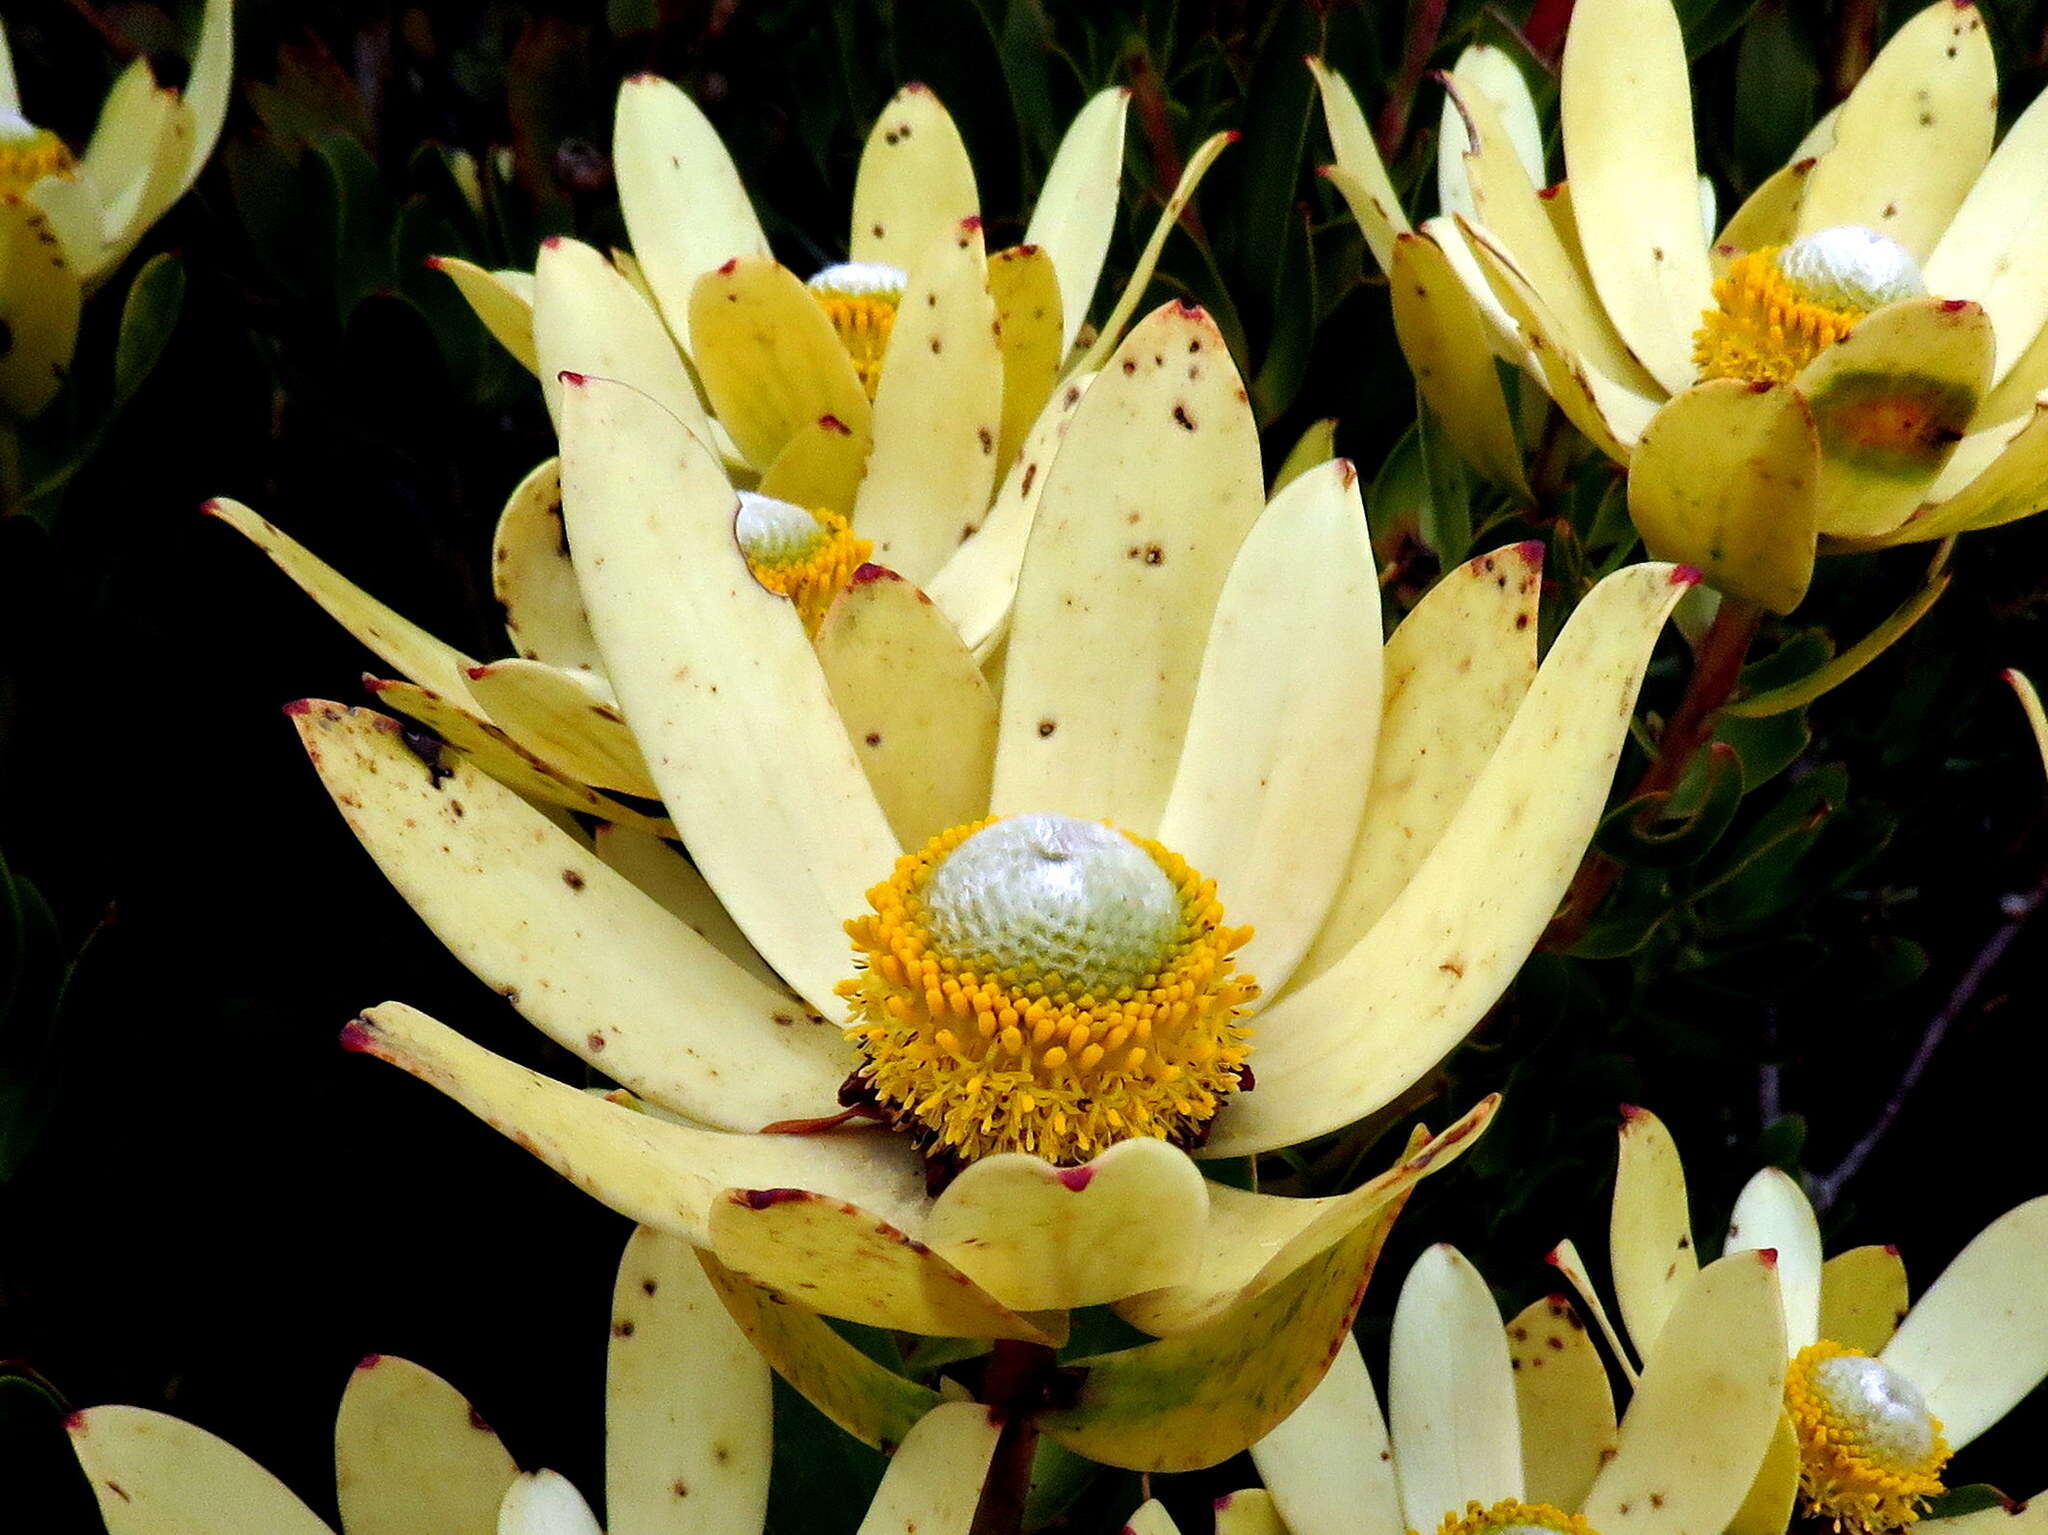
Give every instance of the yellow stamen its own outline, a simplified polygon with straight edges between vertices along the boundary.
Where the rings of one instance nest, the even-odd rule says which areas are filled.
[[[1826,1340],[1804,1347],[1788,1368],[1784,1395],[1801,1453],[1800,1498],[1809,1513],[1855,1535],[1897,1530],[1918,1520],[1923,1503],[1945,1490],[1939,1475],[1951,1453],[1919,1392],[1899,1374],[1859,1351]]]
[[[72,176],[75,168],[74,158],[65,143],[52,132],[34,128],[18,118],[10,122],[0,122],[0,196],[21,196],[46,176]]]
[[[1766,247],[1739,256],[1712,287],[1719,308],[1705,311],[1694,339],[1694,361],[1701,379],[1738,378],[1753,381],[1790,382],[1819,352],[1845,338],[1867,311],[1834,307],[1804,297],[1778,267],[1779,247]]]
[[[744,492],[736,530],[742,551],[755,578],[769,590],[790,599],[798,609],[807,633],[815,638],[829,608],[872,554],[872,543],[855,535],[846,517],[827,508],[807,509]]]
[[[1559,1535],[1595,1535],[1591,1527],[1582,1516],[1567,1513],[1553,1505],[1506,1499],[1487,1507],[1475,1501],[1468,1503],[1463,1513],[1448,1512],[1434,1535],[1502,1535],[1546,1531]]]
[[[867,1057],[858,1074],[885,1110],[924,1142],[968,1160],[1008,1151],[1029,1152],[1061,1165],[1080,1165],[1119,1141],[1143,1136],[1191,1144],[1228,1094],[1240,1088],[1250,1033],[1238,1016],[1259,989],[1230,962],[1252,930],[1224,927],[1214,885],[1158,843],[1097,823],[1031,816],[989,819],[953,828],[899,860],[892,877],[868,892],[873,912],[847,922],[862,973],[838,987],[855,1013],[847,1032]],[[983,841],[934,888],[934,879],[964,845],[992,827],[997,842]],[[978,1018],[975,1030],[952,1027],[956,1015]],[[1002,864],[981,860],[993,846]]]
[[[808,286],[833,326],[868,397],[874,398],[893,326],[906,283],[906,275],[896,267],[870,262],[845,262],[825,268],[812,276]]]

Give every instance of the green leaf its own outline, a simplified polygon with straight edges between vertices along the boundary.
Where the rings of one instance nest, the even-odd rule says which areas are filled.
[[[161,360],[182,312],[186,283],[183,265],[175,255],[162,252],[148,260],[137,273],[125,298],[115,347],[113,411],[123,408]]]
[[[1741,756],[1725,742],[1715,742],[1693,763],[1684,782],[1670,794],[1650,794],[1633,799],[1608,814],[1595,836],[1595,846],[1624,865],[1654,868],[1676,868],[1694,864],[1709,853],[1733,821],[1745,791]]]
[[[1921,1517],[1932,1519],[1953,1518],[1998,1507],[2010,1510],[2015,1502],[1997,1488],[1984,1482],[1949,1488],[1928,1503]]]
[[[1432,410],[1418,398],[1417,437],[1428,490],[1428,499],[1421,525],[1423,541],[1434,551],[1446,569],[1465,560],[1471,549],[1473,534],[1472,503],[1473,477]]]
[[[1724,712],[1731,716],[1757,718],[1803,707],[1851,678],[1906,634],[1944,593],[1953,577],[1945,571],[1917,591],[1863,639],[1798,680],[1728,705]]]

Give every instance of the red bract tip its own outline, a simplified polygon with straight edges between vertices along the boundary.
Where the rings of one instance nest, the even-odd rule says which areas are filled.
[[[1640,1107],[1626,1102],[1618,1106],[1619,1112],[1625,1122],[1632,1123],[1643,1116],[1646,1112]]]
[[[1561,183],[1542,188],[1538,193],[1539,198],[1543,200],[1554,200],[1563,188]]]
[[[376,1368],[382,1361],[385,1356],[378,1353],[370,1353],[362,1357],[355,1367],[357,1371],[366,1371]]]
[[[471,680],[481,680],[492,671],[491,665],[487,663],[465,668],[465,675]]]
[[[1552,1292],[1547,1298],[1547,1304],[1556,1309],[1571,1309],[1571,1298],[1563,1292]]]
[[[359,1016],[346,1024],[340,1034],[339,1043],[343,1049],[352,1053],[368,1053],[374,1048],[376,1027],[365,1018]]]
[[[1058,1180],[1070,1191],[1078,1193],[1086,1189],[1091,1184],[1095,1172],[1091,1166],[1060,1169],[1057,1174]]]
[[[894,581],[902,579],[894,570],[869,561],[856,569],[849,582],[849,586],[857,586],[884,579]]]
[[[1977,307],[1973,301],[1965,299],[1950,299],[1941,301],[1940,308],[1944,313],[1954,313]]]
[[[1022,257],[1028,257],[1035,256],[1042,248],[1038,244],[1026,243],[1015,248],[1015,255]]]
[[[1803,175],[1809,173],[1817,163],[1817,156],[1809,156],[1794,162],[1792,169],[1796,174]]]
[[[365,690],[373,694],[377,694],[394,685],[394,680],[382,678],[370,673],[362,673],[360,679],[361,684]]]
[[[1232,129],[1227,131],[1225,135],[1225,145],[1234,145],[1242,140],[1243,134],[1241,130]]]
[[[662,79],[658,74],[650,71],[642,71],[629,76],[626,83],[634,85],[639,85]]]
[[[729,276],[736,270],[737,258],[730,258],[717,269],[720,276]]]
[[[577,388],[583,387],[588,381],[587,376],[571,370],[561,370],[558,374],[558,382],[566,386]]]
[[[1762,394],[1770,392],[1775,386],[1775,381],[1767,379],[1760,379],[1749,382],[1749,391],[1754,394]]]
[[[1526,540],[1514,546],[1525,562],[1533,569],[1540,570],[1543,565],[1547,548],[1541,540]]]
[[[1328,179],[1336,166],[1325,164],[1316,167],[1315,172],[1316,176],[1321,179]]]
[[[2007,667],[2001,670],[2000,675],[2001,679],[2009,685],[2016,685],[2021,675],[2016,669]]]
[[[441,271],[445,258],[433,255],[424,258],[423,265],[427,270]]]
[[[1197,320],[1207,319],[1205,311],[1200,305],[1185,299],[1175,299],[1175,303],[1179,314],[1185,318]]]
[[[982,228],[983,222],[979,214],[967,216],[960,221],[959,228],[964,232],[978,231]]]
[[[541,246],[542,250],[555,250],[561,247],[562,237],[558,235],[551,235],[542,239]]]
[[[1549,1266],[1562,1268],[1562,1261],[1558,1247],[1553,1247],[1544,1256],[1543,1261]]]
[[[930,88],[921,81],[910,81],[903,86],[899,94],[914,94],[929,93]]]
[[[1889,1255],[1895,1257],[1899,1256],[1900,1250],[1896,1244],[1886,1243],[1883,1250]]]
[[[283,712],[289,717],[297,717],[311,712],[313,700],[307,698],[301,698],[286,703],[283,707]]]
[[[1702,572],[1696,567],[1689,565],[1680,565],[1674,569],[1670,578],[1672,584],[1690,587],[1699,583],[1703,578]]]
[[[828,413],[819,418],[818,425],[823,429],[845,436],[851,436],[851,428],[834,415]]]
[[[83,1434],[88,1429],[85,1410],[74,1410],[65,1417],[64,1426],[67,1432],[74,1435]]]
[[[1357,481],[1357,470],[1352,461],[1347,458],[1339,457],[1334,461],[1337,465],[1340,482],[1343,488],[1348,489],[1354,486]]]
[[[1230,1508],[1233,1504],[1236,1493],[1226,1493],[1214,1499],[1212,1507],[1215,1511],[1220,1513]]]
[[[764,1210],[780,1204],[806,1201],[812,1197],[807,1191],[793,1188],[769,1188],[764,1189],[734,1190],[731,1196],[733,1202],[751,1210]]]
[[[1774,1246],[1756,1249],[1759,1260],[1766,1266],[1775,1269],[1778,1263],[1778,1251]]]
[[[199,509],[203,515],[212,516],[222,516],[222,504],[220,498],[209,498],[202,502]]]

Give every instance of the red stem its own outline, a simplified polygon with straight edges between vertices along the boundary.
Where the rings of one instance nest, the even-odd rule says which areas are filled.
[[[1021,1535],[1038,1435],[1035,1411],[1044,1404],[1047,1384],[1057,1359],[1052,1348],[1014,1340],[995,1340],[979,1396],[1002,1421],[1000,1436],[968,1535]]]
[[[1699,648],[1696,664],[1683,698],[1659,737],[1658,752],[1628,797],[1632,800],[1653,794],[1667,794],[1678,785],[1694,756],[1711,738],[1715,717],[1734,692],[1762,615],[1759,607],[1724,595],[1713,621]],[[1621,867],[1603,854],[1593,853],[1585,860],[1541,944],[1548,950],[1565,950],[1581,938],[1620,875]]]

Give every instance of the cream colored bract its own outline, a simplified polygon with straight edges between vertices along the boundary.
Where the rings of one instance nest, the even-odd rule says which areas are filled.
[[[294,706],[309,753],[354,830],[446,944],[539,1027],[621,1085],[648,1113],[535,1077],[396,1003],[370,1011],[350,1040],[446,1090],[614,1206],[710,1248],[728,1268],[827,1314],[943,1336],[1057,1338],[1070,1307],[1112,1303],[1154,1334],[1242,1351],[1246,1312],[1299,1282],[1339,1300],[1353,1295],[1365,1255],[1333,1256],[1484,1124],[1488,1104],[1357,1193],[1319,1202],[1260,1196],[1209,1184],[1185,1150],[1128,1139],[1076,1169],[1013,1153],[977,1160],[934,1199],[909,1142],[875,1129],[761,1135],[764,1126],[829,1118],[859,1057],[838,1028],[854,955],[845,926],[915,838],[992,815],[1056,811],[1154,838],[1214,879],[1267,999],[1251,1017],[1256,1082],[1211,1122],[1208,1155],[1239,1155],[1331,1132],[1388,1103],[1458,1042],[1501,994],[1549,919],[1600,814],[1650,647],[1691,578],[1666,566],[1635,566],[1586,593],[1539,671],[1534,644],[1540,549],[1510,546],[1456,569],[1381,648],[1377,584],[1353,471],[1339,460],[1305,470],[1267,504],[1250,406],[1214,323],[1177,303],[1147,317],[1014,468],[1018,592],[997,666],[977,667],[969,644],[909,582],[876,577],[853,586],[812,643],[795,608],[754,580],[732,535],[739,498],[717,454],[645,393],[595,377],[565,381],[560,507],[573,557],[550,569],[529,543],[519,632],[572,636],[595,666],[592,691],[554,700],[516,668],[476,666],[369,600],[241,508],[219,507],[414,683],[383,685],[438,728],[468,718],[427,701],[521,679],[429,767],[393,720],[333,704]],[[1272,1315],[1305,1392],[1346,1314],[1295,1299]],[[1242,1448],[1190,1421],[1195,1449],[1150,1439],[1182,1464]],[[520,795],[610,822],[592,847]],[[550,476],[515,520],[544,531],[555,513]],[[612,786],[645,781],[667,814],[594,787],[598,766]],[[1092,1454],[1145,1454],[1136,1429],[1114,1444],[1077,1425]]]
[[[2048,1254],[2048,1195],[2022,1204],[1985,1227],[1916,1303],[1909,1306],[1904,1264],[1896,1247],[1861,1247],[1825,1260],[1815,1212],[1796,1182],[1769,1167],[1744,1186],[1731,1217],[1724,1251],[1774,1250],[1785,1340],[1796,1365],[1776,1448],[1759,1470],[1735,1535],[1778,1535],[1795,1506],[1863,1533],[1914,1523],[1925,1482],[1905,1473],[1919,1462],[1896,1419],[1919,1411],[1950,1451],[1961,1450],[2048,1376],[2048,1295],[2037,1279]],[[1675,1310],[1691,1292],[1698,1271],[1684,1171],[1672,1136],[1653,1113],[1631,1108],[1623,1124],[1610,1239],[1612,1284],[1626,1332],[1639,1354],[1655,1358]],[[1565,1243],[1555,1260],[1585,1297],[1626,1370],[1633,1368],[1620,1335],[1593,1294],[1575,1251]],[[1828,1357],[1859,1357],[1864,1393],[1829,1385]],[[1865,1453],[1880,1476],[1845,1474],[1845,1460]],[[1914,1528],[1942,1535],[1957,1519],[1919,1519]],[[1880,1495],[1889,1484],[1907,1489],[1904,1497]],[[1817,1423],[1815,1409],[1834,1409],[1827,1424]]]
[[[232,86],[232,0],[207,0],[183,91],[159,85],[147,57],[137,57],[120,76],[104,102],[89,145],[75,159],[59,145],[40,155],[9,157],[10,143],[34,135],[3,32],[0,36],[0,172],[13,163],[24,172],[15,179],[0,173],[0,411],[27,418],[44,409],[63,382],[76,339],[82,298],[114,271],[148,228],[190,188],[218,140]],[[30,80],[26,106],[33,107],[46,83]]]
[[[687,1243],[642,1228],[627,1245],[613,1298],[607,1381],[604,1505],[614,1531],[690,1528],[706,1535],[759,1535],[765,1525],[771,1464],[772,1400],[768,1367],[729,1317]],[[336,1482],[344,1535],[601,1535],[597,1521],[574,1486],[553,1471],[522,1473],[471,1404],[438,1376],[401,1358],[372,1355],[358,1365],[343,1396],[335,1432]],[[174,1416],[112,1405],[77,1413],[69,1422],[71,1440],[111,1535],[152,1535],[201,1530],[211,1535],[330,1535],[326,1524],[269,1472],[225,1442]],[[921,1528],[931,1535],[966,1535],[999,1430],[984,1407],[954,1402],[901,1424],[892,1462],[860,1531],[867,1535]],[[674,1523],[686,1500],[687,1525]]]
[[[1266,1495],[1239,1493],[1230,1502],[1239,1528],[1305,1535],[1357,1535],[1551,1529],[1566,1535],[1622,1529],[1656,1535],[1725,1528],[1736,1513],[1775,1428],[1784,1370],[1782,1328],[1774,1311],[1774,1270],[1754,1253],[1737,1254],[1701,1274],[1618,1422],[1598,1355],[1566,1303],[1541,1301],[1504,1327],[1484,1279],[1454,1248],[1439,1244],[1418,1258],[1403,1286],[1393,1319],[1385,1417],[1355,1341],[1350,1340],[1314,1394],[1252,1452]]]
[[[1523,368],[1596,445],[1631,469],[1630,509],[1652,554],[1697,564],[1720,590],[1782,612],[1796,606],[1809,583],[1814,552],[1936,539],[2029,516],[2048,505],[2048,429],[2035,398],[2048,380],[2048,98],[2032,103],[1993,153],[1997,85],[1985,22],[1973,4],[1939,0],[1901,28],[1845,102],[1715,235],[1702,207],[1685,50],[1671,0],[1585,0],[1574,10],[1560,80],[1565,180],[1547,188],[1534,107],[1519,68],[1494,50],[1471,49],[1454,70],[1439,168],[1444,216],[1410,231],[1347,86],[1319,68],[1340,186],[1394,284],[1396,321],[1423,391],[1478,468],[1519,490],[1521,456],[1492,358]],[[1837,254],[1884,236],[1890,289],[1930,295],[1841,311],[1808,361],[1744,364],[1749,379],[1788,379],[1778,388],[1702,376],[1695,341],[1728,298],[1782,305],[1855,296],[1805,255],[1816,243]],[[1746,354],[1741,325],[1716,367]]]

